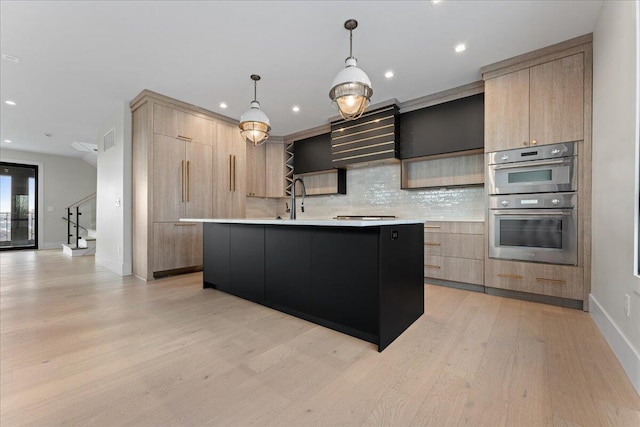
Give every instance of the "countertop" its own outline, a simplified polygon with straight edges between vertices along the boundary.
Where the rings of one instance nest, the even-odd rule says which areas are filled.
[[[411,219],[381,220],[358,220],[312,219],[305,220],[301,219],[292,220],[288,219],[216,219],[194,218],[179,219],[183,222],[190,222],[238,224],[273,225],[311,226],[329,226],[352,227],[366,227],[411,224],[423,224],[425,220]]]

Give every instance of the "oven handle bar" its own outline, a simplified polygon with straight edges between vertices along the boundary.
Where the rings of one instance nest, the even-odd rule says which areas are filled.
[[[491,165],[492,168],[496,170],[504,169],[523,168],[527,168],[531,167],[561,164],[570,165],[570,160],[562,159],[558,160],[554,160],[548,161],[549,160],[542,161],[520,162],[512,164],[506,165]]]
[[[569,216],[572,214],[571,211],[558,211],[542,212],[538,212],[532,213],[534,212],[520,211],[506,211],[492,211],[493,215],[498,216]]]

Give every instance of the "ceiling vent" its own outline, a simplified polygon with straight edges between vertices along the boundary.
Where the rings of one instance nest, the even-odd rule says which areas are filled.
[[[110,130],[104,135],[103,140],[103,152],[105,152],[109,150],[110,149],[115,147],[115,128],[113,128]]]

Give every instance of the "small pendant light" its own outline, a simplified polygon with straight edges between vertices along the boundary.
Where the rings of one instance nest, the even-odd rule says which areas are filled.
[[[346,120],[354,120],[360,117],[368,106],[373,92],[370,80],[365,72],[357,67],[357,61],[352,54],[352,31],[359,25],[355,19],[349,19],[344,23],[344,27],[350,32],[350,55],[345,61],[346,67],[339,72],[333,81],[329,96],[338,108],[341,116]]]
[[[258,146],[265,142],[269,136],[269,132],[271,129],[269,120],[265,113],[260,109],[260,105],[257,99],[257,81],[260,80],[260,76],[254,74],[249,77],[254,81],[254,99],[251,103],[251,107],[241,115],[239,127],[241,135],[246,142]]]

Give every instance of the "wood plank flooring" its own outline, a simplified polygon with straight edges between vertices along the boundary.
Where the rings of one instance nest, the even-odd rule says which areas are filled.
[[[524,426],[640,426],[640,399],[588,313],[425,284],[425,314],[381,354],[374,345],[202,286],[201,272],[146,283],[133,277],[122,278],[95,264],[93,257],[66,257],[59,251],[0,252],[0,426],[104,425],[172,426],[177,425],[353,426],[368,425],[401,426],[417,425]]]

